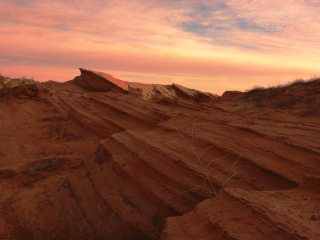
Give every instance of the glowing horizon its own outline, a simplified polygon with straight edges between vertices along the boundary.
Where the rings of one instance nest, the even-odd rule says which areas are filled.
[[[26,76],[40,82],[50,80],[65,82],[80,74],[79,67],[104,72],[125,81],[146,83],[169,84],[174,83],[202,91],[220,94],[227,90],[236,90],[243,91],[255,85],[267,86],[280,78],[283,84],[296,78],[307,78],[320,73],[320,46],[318,42],[320,35],[320,2],[313,0],[288,0],[282,1],[250,0],[244,1],[228,0],[220,1],[194,0],[114,1],[91,0],[67,1],[14,0],[8,1],[0,0],[0,27],[1,31],[0,46],[0,72],[12,78]]]

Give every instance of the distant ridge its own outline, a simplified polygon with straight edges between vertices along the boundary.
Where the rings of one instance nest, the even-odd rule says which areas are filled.
[[[148,84],[133,82],[124,81],[114,77],[112,75],[92,70],[80,68],[81,75],[76,77],[68,83],[72,83],[84,88],[89,91],[103,92],[107,92],[111,91],[126,94],[130,94],[135,95],[147,101],[154,100],[159,100],[160,95],[164,97],[173,99],[178,96],[187,100],[193,100],[199,102],[208,102],[217,97],[217,96],[211,93],[187,88],[183,86],[176,84],[169,85],[153,84]]]

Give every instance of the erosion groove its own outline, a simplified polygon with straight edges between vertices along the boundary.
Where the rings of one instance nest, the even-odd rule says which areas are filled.
[[[42,83],[24,82],[17,86],[0,89],[0,178],[1,182],[0,209],[0,238],[33,239],[170,239],[244,239],[320,239],[320,199],[320,134],[319,115],[295,115],[292,104],[297,104],[300,98],[293,102],[286,111],[271,111],[255,106],[248,112],[248,102],[259,100],[259,90],[253,93],[227,92],[221,97],[176,85],[143,84],[126,82],[103,73],[81,68],[81,75],[66,83],[61,83],[50,81]],[[280,108],[287,102],[282,101],[274,106]],[[280,99],[282,91],[273,94]]]

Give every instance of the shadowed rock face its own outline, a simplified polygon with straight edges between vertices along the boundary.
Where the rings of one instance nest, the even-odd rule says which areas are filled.
[[[246,93],[232,92],[222,97],[177,85],[144,84],[122,81],[107,74],[81,68],[81,75],[66,83],[61,83],[50,81],[29,86],[0,90],[0,171],[1,187],[0,230],[18,239],[26,239],[32,233],[40,239],[72,239],[127,239],[311,239],[319,239],[320,233],[319,222],[311,219],[312,215],[319,216],[320,134],[319,116],[299,117],[287,111],[268,111],[255,108],[250,112],[240,109],[239,97],[245,98]],[[196,156],[202,161],[200,165]]]

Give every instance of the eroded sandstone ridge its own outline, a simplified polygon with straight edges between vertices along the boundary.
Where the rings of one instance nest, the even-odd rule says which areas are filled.
[[[68,82],[60,83],[51,81],[2,89],[0,93],[0,174],[1,184],[0,233],[2,238],[29,239],[224,239],[320,239],[320,120],[318,112],[320,80],[279,91],[279,95],[273,92],[256,91],[252,93],[228,92],[221,96],[186,88],[177,84],[167,85],[133,83],[120,80],[101,72],[80,68],[81,75]],[[293,101],[297,89],[309,99]],[[265,106],[255,106],[260,93]],[[277,105],[276,98],[282,99],[281,105]],[[308,94],[302,90],[311,88]]]

